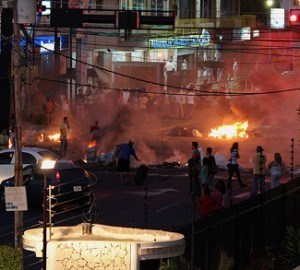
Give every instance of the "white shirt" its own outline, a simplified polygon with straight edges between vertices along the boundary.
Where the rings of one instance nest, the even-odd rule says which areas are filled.
[[[122,96],[122,102],[124,105],[128,104],[129,96],[130,98],[130,92],[128,91],[123,91]]]
[[[236,60],[233,64],[233,71],[237,71],[238,69],[238,64]]]
[[[194,99],[195,97],[195,93],[193,91],[189,91],[188,93],[187,91],[186,101],[187,99],[187,104],[194,105],[195,103]]]
[[[187,70],[187,62],[185,61],[183,61],[181,65],[181,70]]]
[[[173,71],[174,67],[174,64],[172,62],[168,61],[165,66],[166,71]]]

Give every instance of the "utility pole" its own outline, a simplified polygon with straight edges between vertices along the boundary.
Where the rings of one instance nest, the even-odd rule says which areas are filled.
[[[18,22],[17,0],[13,0],[13,16],[14,20],[13,25],[13,41],[14,39],[13,48],[13,52],[12,56],[13,64],[11,72],[13,79],[13,88],[14,98],[13,96],[15,119],[15,131],[14,129],[15,137],[15,157],[14,180],[14,186],[23,186],[23,179],[22,156],[22,145],[21,122],[21,106],[20,102],[21,84],[20,70],[21,66],[20,59],[20,26]],[[22,248],[23,222],[23,211],[15,211],[15,248]]]

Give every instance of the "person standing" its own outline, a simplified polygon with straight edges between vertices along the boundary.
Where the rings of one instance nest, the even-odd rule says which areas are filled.
[[[232,69],[233,71],[233,79],[236,80],[238,75],[238,72],[239,68],[238,63],[236,58],[234,58],[233,63]]]
[[[147,107],[148,109],[149,100],[146,93],[141,92],[140,94],[139,92],[138,102],[137,107],[138,105],[138,109],[140,122],[141,125],[145,125],[146,123]]]
[[[170,79],[170,77],[173,73],[175,69],[174,62],[173,64],[172,58],[169,58],[169,60],[166,64],[165,67],[165,71],[168,79]]]
[[[64,117],[60,127],[60,142],[61,140],[60,148],[60,153],[62,157],[65,157],[67,152],[68,142],[68,133],[70,129],[69,123],[68,121],[68,117]]]
[[[186,96],[186,102],[187,112],[187,116],[192,117],[194,113],[195,107],[195,96],[196,96],[194,91],[195,85],[194,83],[190,83],[187,87]]]
[[[207,157],[204,157],[202,160],[201,177],[201,183],[202,187],[204,186],[208,186],[208,165],[209,161]]]
[[[176,115],[178,119],[184,119],[185,115],[184,108],[186,104],[186,97],[185,93],[182,88],[175,97],[176,103]]]
[[[215,158],[212,154],[212,149],[211,147],[207,147],[206,155],[208,160],[208,174],[207,178],[208,184],[210,187],[214,187],[215,183],[214,182],[215,175],[217,174],[217,170],[218,168],[216,164]]]
[[[185,82],[189,79],[187,78],[188,72],[188,63],[186,58],[184,58],[181,64],[181,79],[184,83]]]
[[[200,218],[209,216],[212,213],[213,207],[212,199],[211,194],[211,190],[208,188],[210,187],[204,187],[201,194],[199,202],[200,206]]]
[[[226,193],[226,189],[224,181],[221,179],[219,179],[216,184],[215,187],[215,191],[211,194],[212,199],[213,212],[214,211],[220,210],[224,208],[224,197]]]
[[[189,166],[189,179],[190,181],[189,192],[191,196],[198,195],[200,195],[200,183],[199,183],[201,168],[201,157],[200,152],[198,149],[198,143],[195,141],[193,141],[192,144],[192,156],[189,160],[188,162]]]
[[[279,154],[281,153],[275,153],[274,156],[274,160],[268,165],[269,171],[270,169],[271,184],[271,188],[274,188],[280,185],[280,179],[282,175],[282,172],[284,167],[281,155]]]
[[[228,171],[229,175],[227,184],[227,188],[230,189],[232,188],[232,178],[234,173],[236,174],[238,182],[239,182],[241,188],[248,186],[242,182],[240,175],[239,167],[238,163],[239,155],[239,147],[238,142],[234,142],[230,150],[230,157],[228,165]]]
[[[263,193],[265,192],[265,180],[266,170],[265,166],[266,162],[266,157],[263,153],[264,149],[263,150],[262,146],[257,146],[256,150],[256,154],[253,161],[253,188],[251,194],[252,197],[257,195],[258,189],[258,184],[260,184],[260,192]]]
[[[75,97],[76,112],[77,120],[85,119],[84,118],[84,111],[85,97],[83,93],[83,91],[81,87],[80,89],[79,87],[78,92]]]
[[[120,172],[121,181],[121,185],[127,184],[128,185],[129,184],[129,180],[128,176],[130,169],[130,159],[132,155],[137,161],[140,161],[133,146],[134,142],[130,139],[128,143],[121,144],[121,145],[116,148],[118,148],[117,161],[117,172]]]
[[[7,130],[5,128],[0,134],[0,150],[4,150],[4,149],[8,148],[9,138],[7,134]]]
[[[51,125],[53,120],[54,107],[54,103],[52,97],[48,97],[46,100],[45,106],[45,110],[46,116],[47,125]]]

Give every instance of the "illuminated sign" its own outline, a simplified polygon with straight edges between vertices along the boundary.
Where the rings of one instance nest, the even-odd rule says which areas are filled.
[[[270,11],[270,27],[273,29],[284,29],[285,25],[285,10],[282,8],[271,8]]]
[[[173,37],[165,39],[150,39],[149,42],[149,48],[152,49],[160,49],[179,48],[200,47],[205,47],[209,45],[210,43],[210,35],[208,31],[206,31],[200,35],[193,35],[181,37]]]
[[[247,40],[251,40],[251,31],[250,27],[246,27],[238,29],[233,29],[233,41]]]
[[[53,53],[55,46],[55,40],[54,36],[35,36],[34,41],[35,46],[40,48],[39,50],[40,54],[49,54]],[[68,48],[68,35],[61,35],[60,38],[60,49],[64,49]],[[20,46],[24,47],[26,44],[26,38],[22,38],[21,43],[20,41]]]

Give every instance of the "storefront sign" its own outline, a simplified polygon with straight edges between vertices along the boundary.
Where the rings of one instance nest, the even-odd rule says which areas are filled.
[[[177,37],[165,39],[150,39],[149,42],[149,48],[152,49],[160,49],[179,48],[200,47],[204,47],[209,45],[210,43],[210,35],[207,31],[203,34],[199,35],[194,35],[183,37]]]
[[[34,46],[39,48],[41,49],[37,50],[40,54],[49,54],[53,52],[55,48],[55,41],[54,36],[35,36],[34,39],[34,44],[37,46]],[[68,36],[66,35],[61,35],[60,38],[60,49],[67,49],[69,45],[68,38]],[[20,46],[23,47],[26,45],[26,39],[24,38],[23,37],[20,43]]]

